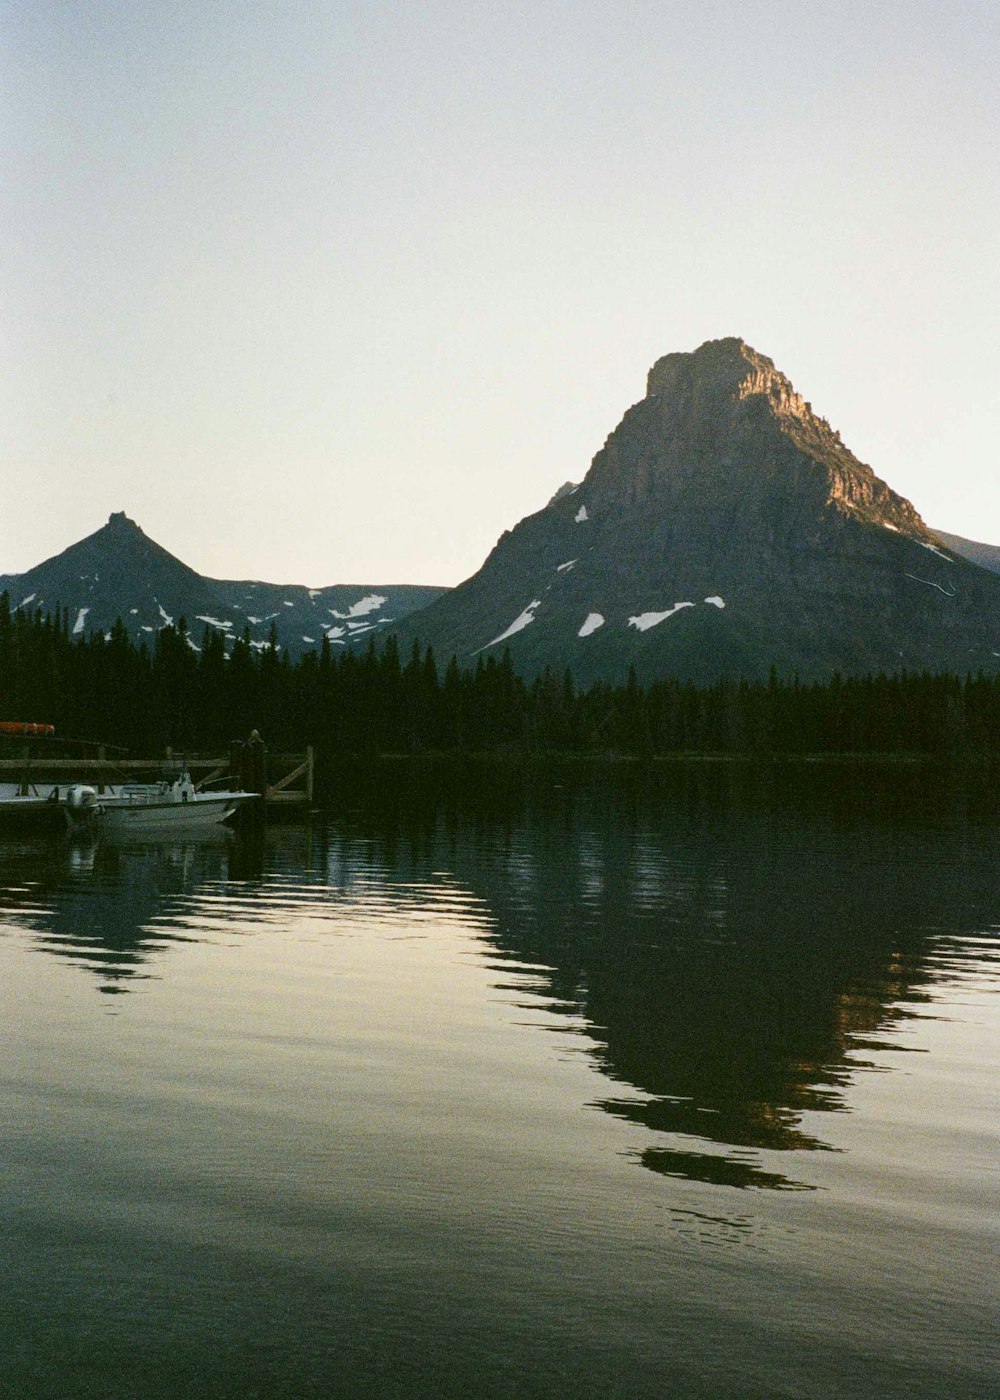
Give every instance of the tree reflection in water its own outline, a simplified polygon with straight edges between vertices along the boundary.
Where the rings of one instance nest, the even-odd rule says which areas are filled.
[[[260,840],[237,838],[226,828],[200,835],[138,841],[93,837],[40,841],[30,845],[0,844],[0,906],[6,920],[35,930],[40,948],[79,964],[95,974],[100,993],[114,995],[132,991],[136,983],[154,975],[150,964],[153,956],[197,936],[184,929],[183,911],[192,894],[208,884],[260,878],[264,851]]]

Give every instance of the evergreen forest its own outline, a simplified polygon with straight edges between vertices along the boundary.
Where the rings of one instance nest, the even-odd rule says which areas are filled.
[[[70,636],[67,614],[12,611],[7,594],[0,594],[0,720],[52,723],[61,735],[120,745],[140,755],[161,753],[166,747],[208,753],[257,728],[271,749],[298,749],[312,743],[322,755],[522,751],[638,755],[701,753],[988,755],[1000,751],[1000,678],[982,675],[902,674],[831,678],[822,684],[773,675],[768,682],[722,681],[706,688],[667,678],[642,689],[633,676],[579,690],[568,672],[525,681],[514,672],[508,653],[481,658],[468,669],[418,646],[401,658],[392,637],[361,652],[324,645],[293,663],[272,632],[271,644],[255,650],[247,636],[236,640],[227,658],[223,635],[210,627],[195,641],[182,620],[157,632],[151,646],[133,644],[120,621],[106,635]]]

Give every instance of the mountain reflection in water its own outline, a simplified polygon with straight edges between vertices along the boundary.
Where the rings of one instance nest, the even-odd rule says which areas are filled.
[[[39,948],[87,968],[101,992],[128,992],[150,977],[169,978],[171,946],[203,935],[214,919],[245,936],[290,908],[322,905],[331,920],[379,920],[445,904],[463,916],[512,1012],[544,1012],[546,1028],[573,1032],[608,1088],[591,1106],[646,1131],[646,1145],[628,1149],[642,1166],[666,1176],[739,1189],[816,1189],[789,1165],[791,1154],[827,1151],[822,1115],[847,1111],[846,1088],[876,1050],[894,1043],[894,1032],[927,1001],[927,986],[949,969],[939,958],[943,937],[973,928],[979,912],[992,907],[996,868],[989,840],[961,808],[951,823],[926,829],[915,816],[928,793],[916,790],[888,812],[865,790],[818,815],[809,798],[746,792],[734,778],[679,775],[669,781],[592,784],[550,777],[482,803],[451,793],[405,791],[346,797],[327,822],[308,828],[278,827],[251,844],[222,833],[200,842],[55,844],[0,851],[0,896],[9,921],[31,930]]]

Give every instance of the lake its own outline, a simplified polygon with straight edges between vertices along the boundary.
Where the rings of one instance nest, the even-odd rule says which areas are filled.
[[[982,1397],[999,1394],[1000,816],[988,785],[923,771],[703,767],[550,771],[514,779],[423,784],[396,776],[343,792],[307,824],[274,826],[262,837],[113,844],[98,840],[0,839],[0,982],[3,994],[0,1381],[3,1400],[324,1397]]]

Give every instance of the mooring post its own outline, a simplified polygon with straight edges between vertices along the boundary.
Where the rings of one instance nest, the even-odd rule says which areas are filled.
[[[314,789],[314,748],[311,744],[306,747],[306,795],[308,803],[311,805],[313,801]]]
[[[20,796],[29,796],[29,776],[30,754],[30,746],[26,744],[23,747],[20,755],[24,762],[24,766],[20,788]]]
[[[251,733],[247,746],[247,756],[250,775],[249,789],[260,794],[262,798],[266,798],[268,788],[267,773],[267,750],[258,731],[254,729]]]
[[[106,748],[103,744],[98,746],[98,760],[101,767],[98,776],[98,795],[103,794],[105,789],[104,782],[104,774],[103,767],[106,756]]]
[[[231,782],[240,790],[246,790],[244,755],[245,750],[242,741],[232,739],[229,746],[229,769]]]

